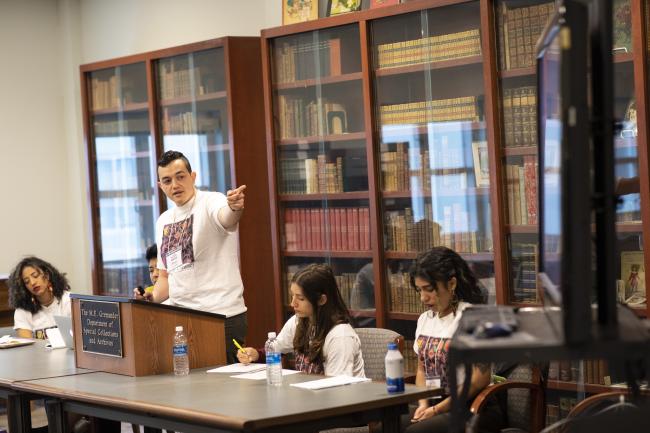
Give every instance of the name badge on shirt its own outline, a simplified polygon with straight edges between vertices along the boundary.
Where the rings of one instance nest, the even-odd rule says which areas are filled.
[[[431,388],[440,388],[441,386],[441,381],[439,377],[434,377],[436,378],[426,379],[425,383],[426,387]]]
[[[171,272],[173,271],[182,265],[182,255],[181,248],[178,248],[169,252],[166,256],[167,271]]]

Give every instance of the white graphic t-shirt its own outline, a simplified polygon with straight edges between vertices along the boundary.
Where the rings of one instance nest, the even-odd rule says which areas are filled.
[[[53,316],[71,316],[71,306],[70,295],[68,291],[64,291],[60,299],[55,299],[48,307],[42,306],[40,310],[35,313],[19,308],[14,311],[14,329],[24,329],[32,331],[34,338],[45,339],[45,335],[44,330],[48,328],[57,327]]]
[[[241,279],[238,252],[238,230],[229,231],[220,224],[217,217],[219,210],[228,204],[225,195],[217,192],[206,192],[197,190],[195,197],[182,206],[169,209],[160,216],[156,225],[156,237],[158,245],[158,268],[168,271],[170,304],[193,309],[232,316],[245,312],[246,308],[243,297],[243,284]]]

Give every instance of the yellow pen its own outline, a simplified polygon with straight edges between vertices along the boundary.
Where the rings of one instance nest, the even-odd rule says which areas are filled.
[[[242,353],[247,355],[246,351],[243,348],[234,338],[232,340],[234,344],[239,350]]]

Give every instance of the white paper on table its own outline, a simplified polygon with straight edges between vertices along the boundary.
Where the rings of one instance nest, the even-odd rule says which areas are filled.
[[[207,370],[208,373],[246,373],[253,372],[261,370],[265,370],[266,366],[265,364],[253,363],[248,364],[238,363],[227,365]]]
[[[339,386],[351,384],[356,383],[372,381],[370,378],[363,378],[347,376],[331,376],[323,379],[305,382],[297,383],[293,383],[289,385],[304,389],[315,390]]]
[[[234,378],[254,380],[259,380],[266,379],[266,373],[265,369],[263,370],[254,372],[230,376]],[[287,369],[282,369],[282,375],[285,376],[299,373],[299,371]]]

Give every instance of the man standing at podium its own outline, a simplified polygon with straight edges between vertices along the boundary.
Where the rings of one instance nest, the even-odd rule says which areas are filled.
[[[228,363],[236,362],[236,348],[230,343],[233,338],[243,343],[247,329],[246,307],[244,301],[238,254],[238,223],[244,211],[244,185],[229,191],[224,195],[218,192],[201,191],[195,188],[196,172],[192,171],[189,161],[180,151],[166,151],[158,162],[158,172],[159,186],[168,198],[177,205],[162,213],[156,222],[156,239],[158,246],[158,266],[160,273],[152,293],[141,294],[134,289],[134,296],[138,299],[145,299],[160,303],[168,299],[171,304],[192,309],[225,315],[225,342]]]

